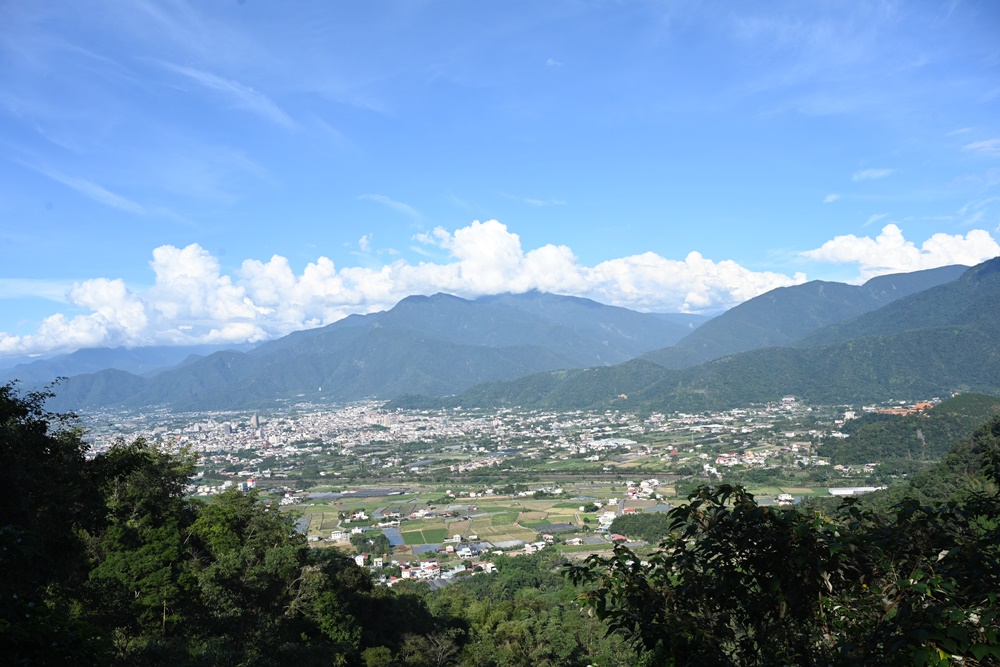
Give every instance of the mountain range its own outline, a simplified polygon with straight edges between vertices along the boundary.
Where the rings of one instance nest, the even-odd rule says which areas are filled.
[[[686,368],[731,354],[760,348],[795,345],[814,332],[824,327],[849,320],[887,305],[899,299],[958,278],[969,267],[953,265],[933,269],[876,277],[859,286],[825,281],[813,281],[800,285],[778,288],[736,306],[684,338],[674,346],[651,352],[645,358],[666,368]]]
[[[21,359],[10,367],[0,368],[0,384],[16,380],[26,385],[36,386],[51,382],[57,378],[96,372],[107,369],[115,369],[138,375],[148,376],[166,368],[190,361],[231,347],[216,345],[197,345],[193,346],[153,346],[134,348],[119,347],[109,348],[84,348],[71,353],[58,355],[43,359]],[[240,346],[235,349],[250,349],[251,346]]]
[[[495,295],[469,300],[445,294],[408,297],[386,312],[350,316],[328,326],[294,333],[246,351],[224,350],[201,355],[178,350],[170,365],[151,367],[164,351],[82,351],[31,369],[37,373],[19,378],[26,384],[48,381],[57,374],[71,376],[60,384],[51,409],[68,410],[107,406],[167,405],[179,410],[257,408],[282,400],[346,401],[367,398],[394,399],[399,407],[458,405],[563,408],[627,407],[638,410],[706,409],[763,402],[791,393],[814,402],[854,402],[896,397],[927,397],[957,390],[1000,392],[1000,257],[972,268],[957,266],[879,277],[859,286],[821,281],[772,290],[711,319],[700,315],[640,313],[579,298],[535,292]],[[58,370],[94,362],[103,356],[119,359],[117,366],[76,374]],[[129,365],[119,360],[131,356],[146,360]]]
[[[400,398],[394,405],[412,407],[440,404],[489,407],[505,405],[557,409],[617,408],[644,411],[700,410],[725,408],[777,400],[785,395],[795,395],[810,402],[832,404],[876,401],[897,398],[927,398],[957,391],[979,391],[990,394],[1000,393],[1000,257],[963,271],[957,279],[894,299],[889,304],[844,321],[809,331],[806,326],[789,347],[769,347],[745,351],[686,368],[668,368],[654,361],[670,351],[659,350],[617,366],[538,374],[513,381],[481,385],[444,401],[415,397]],[[799,297],[822,292],[808,284],[774,291],[753,299],[765,301],[760,311],[795,313],[795,308],[775,308],[767,303],[793,295],[799,311],[809,313]],[[779,318],[771,320],[773,330],[789,330]],[[757,327],[765,327],[767,320],[750,321]],[[748,302],[746,310],[759,307]]]
[[[697,315],[641,313],[580,298],[530,292],[522,294],[503,294],[468,300],[445,294],[407,297],[390,310],[367,315],[353,315],[325,327],[296,332],[245,352],[222,350],[143,377],[118,367],[71,376],[60,384],[52,409],[75,409],[112,405],[135,406],[165,404],[181,410],[258,407],[286,398],[333,401],[394,397],[408,392],[450,394],[484,382],[513,378],[547,370],[616,364],[678,341],[709,318]]]

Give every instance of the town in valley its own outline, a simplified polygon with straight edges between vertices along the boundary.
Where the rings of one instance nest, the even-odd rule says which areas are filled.
[[[377,400],[336,406],[301,403],[263,411],[184,413],[152,409],[139,412],[95,412],[80,417],[93,456],[120,442],[141,438],[172,451],[195,455],[199,467],[187,493],[202,498],[233,489],[255,493],[292,514],[313,548],[342,548],[387,585],[409,578],[443,585],[453,578],[492,571],[491,556],[554,549],[573,559],[610,551],[617,542],[639,550],[657,546],[620,530],[622,517],[666,512],[700,484],[730,483],[746,485],[762,504],[793,504],[805,499],[860,494],[900,482],[932,461],[916,461],[905,472],[876,460],[848,465],[821,455],[822,443],[849,437],[840,428],[867,412],[902,414],[924,411],[941,401],[895,401],[882,405],[813,406],[786,395],[780,402],[718,412],[637,415],[624,410],[559,412],[535,410],[392,410]]]

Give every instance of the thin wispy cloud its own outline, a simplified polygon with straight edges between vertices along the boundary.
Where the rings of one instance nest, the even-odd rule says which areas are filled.
[[[68,303],[67,293],[73,287],[73,282],[43,279],[20,279],[0,278],[0,299],[40,298],[61,303]]]
[[[189,219],[178,214],[169,208],[161,206],[147,206],[114,192],[99,184],[86,179],[66,175],[61,173],[24,162],[19,161],[24,166],[54,181],[63,185],[100,204],[128,213],[141,216],[152,216],[165,218],[186,226],[197,228],[198,226]]]
[[[550,67],[559,67],[563,66],[563,63],[553,58],[549,58],[546,62],[546,65]]]
[[[535,207],[562,206],[567,204],[566,200],[558,199],[547,199],[524,197],[509,194],[505,194],[506,197]]]
[[[892,174],[896,170],[884,168],[878,169],[869,168],[857,171],[852,174],[852,181],[857,182],[884,178]]]
[[[375,202],[408,216],[416,220],[423,219],[421,213],[407,204],[392,199],[384,195],[378,194],[363,194],[357,197],[360,200]]]
[[[982,153],[992,157],[1000,157],[1000,139],[995,138],[966,144],[963,148],[964,150]]]
[[[408,249],[415,253],[429,258],[435,256],[430,252],[422,247],[414,245],[410,245]]]
[[[841,195],[834,193],[832,193],[825,196],[822,203],[832,203],[840,199]]]
[[[226,79],[211,73],[188,67],[180,66],[168,63],[161,63],[163,67],[189,78],[207,88],[222,93],[235,103],[238,107],[258,115],[276,124],[289,129],[296,127],[295,121],[267,96],[237,81]]]
[[[992,204],[1000,199],[1000,197],[988,197],[988,198],[971,201],[962,206],[956,213],[954,217],[958,219],[960,225],[964,227],[969,227],[980,223],[987,216]]]
[[[92,200],[115,209],[143,216],[149,215],[150,211],[141,204],[125,197],[117,194],[98,184],[84,179],[68,176],[38,167],[30,165],[25,165],[35,171],[74,190]]]
[[[881,213],[879,214],[874,214],[870,216],[863,226],[867,227],[889,216],[885,213]]]

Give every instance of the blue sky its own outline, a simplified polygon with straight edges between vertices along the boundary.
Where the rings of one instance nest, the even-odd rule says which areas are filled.
[[[10,0],[0,10],[0,356],[49,353],[85,346],[257,341],[359,312],[387,309],[406,294],[445,291],[466,296],[534,288],[584,296],[641,310],[715,312],[775,287],[813,279],[859,281],[878,274],[977,261],[1000,254],[1000,10],[995,2],[503,2],[199,2],[136,0],[51,3]]]

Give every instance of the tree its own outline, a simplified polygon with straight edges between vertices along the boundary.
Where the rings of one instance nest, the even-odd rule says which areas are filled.
[[[43,404],[52,393],[45,391],[21,395],[12,384],[0,386],[0,654],[6,655],[10,664],[41,664],[60,661],[69,664],[100,664],[105,647],[98,629],[73,614],[71,592],[86,575],[86,557],[77,530],[93,524],[99,512],[99,494],[86,473],[85,446],[78,430],[71,428],[72,419],[48,413]]]
[[[933,508],[908,499],[885,514],[863,509],[850,500],[829,516],[812,509],[761,507],[745,489],[726,485],[698,488],[686,504],[669,512],[672,534],[646,561],[620,545],[611,557],[592,556],[581,566],[568,566],[569,577],[584,588],[580,600],[642,653],[649,665],[754,665],[801,664],[942,665],[959,656],[967,664],[1000,665],[1000,421],[999,417],[975,433],[972,446],[990,482],[958,501]]]

